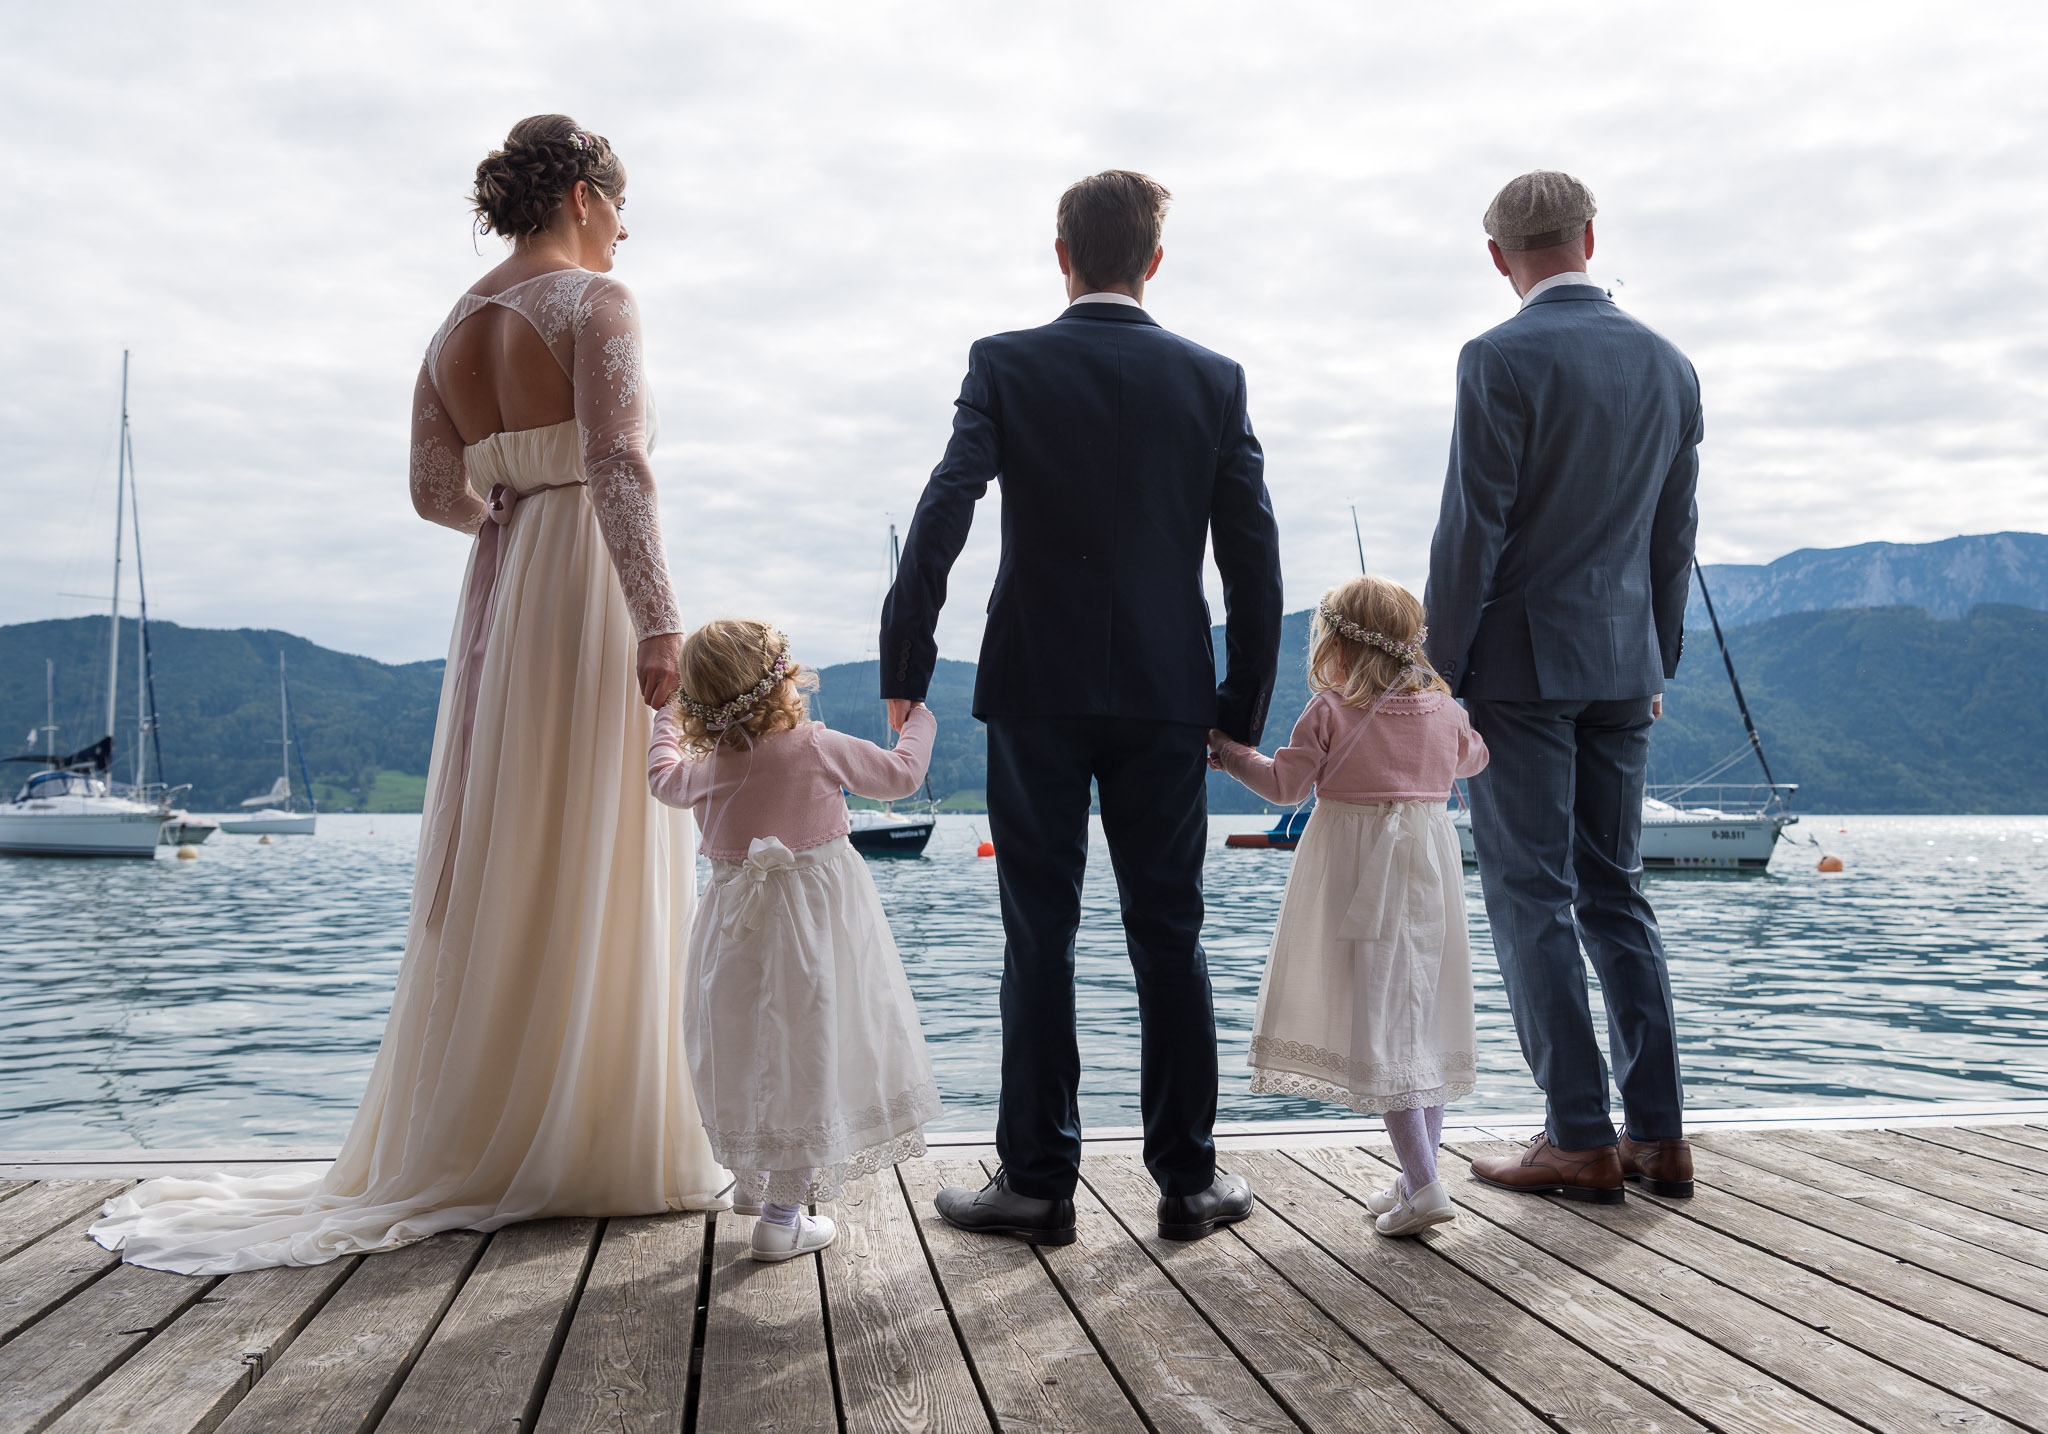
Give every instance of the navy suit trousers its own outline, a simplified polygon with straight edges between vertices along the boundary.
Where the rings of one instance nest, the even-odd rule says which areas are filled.
[[[1002,1080],[996,1142],[1011,1189],[1034,1198],[1068,1199],[1076,1188],[1081,1148],[1074,970],[1093,781],[1115,875],[1141,1020],[1141,1096],[1145,1163],[1165,1196],[1197,1195],[1213,1184],[1218,1062],[1210,983],[1199,937],[1203,919],[1202,868],[1207,845],[1206,730],[1196,725],[1128,718],[990,716],[988,727],[988,806],[1006,940],[1000,1002],[1003,1026]]]
[[[1563,1149],[1584,1149],[1615,1143],[1606,1075],[1589,1005],[1584,961],[1590,959],[1601,984],[1614,1072],[1630,1136],[1648,1141],[1682,1135],[1682,1097],[1672,999],[1656,915],[1641,890],[1640,832],[1651,719],[1650,698],[1601,701],[1467,701],[1468,716],[1492,753],[1489,767],[1471,782],[1474,840],[1496,953],[1523,1053],[1547,1100],[1549,1138]]]

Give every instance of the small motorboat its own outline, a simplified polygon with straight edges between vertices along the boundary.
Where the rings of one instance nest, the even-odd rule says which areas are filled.
[[[194,846],[202,844],[220,828],[220,824],[207,818],[197,817],[181,811],[174,811],[164,825],[160,837],[160,844],[171,847]]]
[[[898,813],[891,810],[862,809],[849,811],[849,840],[855,849],[865,855],[917,856],[923,854],[935,828],[935,819],[931,814],[917,815]]]
[[[1302,807],[1282,815],[1273,827],[1266,832],[1230,833],[1225,840],[1225,846],[1236,848],[1292,850],[1296,848],[1311,815],[1312,807]]]

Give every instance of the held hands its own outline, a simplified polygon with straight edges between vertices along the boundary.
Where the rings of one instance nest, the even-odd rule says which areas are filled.
[[[892,732],[900,734],[912,711],[923,704],[910,699],[896,698],[884,698],[888,724]]]
[[[1663,714],[1664,701],[1662,693],[1652,697],[1651,714],[1653,721],[1660,719]]]
[[[672,633],[649,637],[638,645],[636,657],[636,675],[641,696],[650,708],[659,709],[667,705],[674,696],[680,684],[680,656],[683,635]]]
[[[1225,770],[1221,754],[1229,747],[1236,744],[1234,740],[1219,729],[1210,729],[1208,736],[1209,748],[1207,764],[1211,770]]]

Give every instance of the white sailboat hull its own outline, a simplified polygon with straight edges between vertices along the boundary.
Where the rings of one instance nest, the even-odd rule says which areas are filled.
[[[53,803],[0,803],[0,852],[8,855],[89,856],[153,858],[165,817],[160,810],[106,798],[107,806],[86,810],[58,810]]]
[[[317,814],[265,810],[243,817],[224,817],[219,822],[219,829],[224,833],[236,835],[315,835]]]
[[[1797,819],[1781,812],[1735,815],[1711,811],[1646,810],[1641,833],[1640,850],[1645,867],[1656,869],[1763,869],[1767,867],[1783,828]],[[1465,864],[1477,864],[1469,812],[1459,811],[1454,816]]]

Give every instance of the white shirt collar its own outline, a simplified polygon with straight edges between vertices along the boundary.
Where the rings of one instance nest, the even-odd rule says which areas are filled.
[[[1073,299],[1072,304],[1097,303],[1111,303],[1143,308],[1138,300],[1128,295],[1115,292],[1092,292]]]
[[[1567,271],[1550,276],[1532,286],[1522,298],[1521,305],[1525,307],[1539,296],[1549,290],[1569,285],[1582,284],[1600,287],[1599,282],[1583,271]]]

